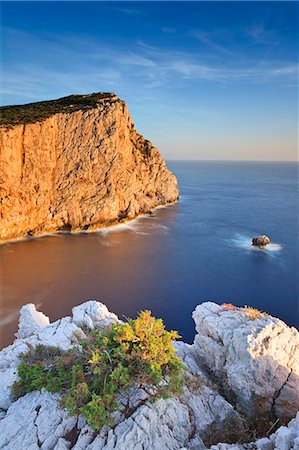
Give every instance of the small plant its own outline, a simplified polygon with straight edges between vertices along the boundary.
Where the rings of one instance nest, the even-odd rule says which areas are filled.
[[[267,317],[269,315],[266,313],[261,311],[256,308],[250,307],[246,305],[242,308],[240,308],[240,311],[243,312],[244,315],[251,320],[254,320],[259,319],[263,317]]]
[[[236,306],[232,305],[234,304],[228,303],[230,304],[226,303],[223,303],[221,306],[226,310],[235,310],[237,309]]]
[[[246,317],[251,320],[255,320],[264,317],[268,317],[268,314],[259,310],[256,308],[250,307],[246,305],[243,307],[237,307],[232,304],[229,304],[225,303],[221,305],[225,311],[241,311],[245,316]]]
[[[120,408],[116,395],[132,386],[151,387],[153,392],[151,399],[166,398],[181,391],[183,382],[182,373],[183,365],[181,360],[176,356],[173,341],[180,337],[176,331],[166,331],[162,320],[153,318],[150,311],[142,311],[136,320],[129,319],[126,324],[114,324],[104,332],[93,330],[89,332],[87,339],[81,342],[80,347],[63,352],[55,348],[39,346],[22,355],[23,360],[18,369],[20,380],[14,383],[13,388],[14,397],[19,397],[29,392],[43,388],[51,392],[61,392],[61,405],[69,410],[71,415],[82,413],[94,430],[100,430],[103,425],[112,425],[112,413]]]

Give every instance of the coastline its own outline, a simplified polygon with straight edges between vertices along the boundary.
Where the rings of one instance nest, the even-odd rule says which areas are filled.
[[[0,245],[10,244],[15,242],[26,241],[30,242],[34,239],[36,239],[48,236],[69,235],[78,235],[82,234],[95,233],[107,230],[107,232],[116,227],[120,227],[129,223],[133,223],[143,218],[151,217],[154,211],[174,205],[179,202],[180,198],[178,197],[175,201],[170,201],[165,204],[158,205],[149,212],[141,213],[132,218],[124,218],[120,220],[112,221],[108,226],[104,222],[101,226],[101,224],[96,224],[91,226],[87,229],[63,230],[44,232],[30,236],[28,235],[12,239],[4,240],[0,240]]]

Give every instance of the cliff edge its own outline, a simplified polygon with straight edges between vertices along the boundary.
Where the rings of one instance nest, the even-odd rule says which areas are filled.
[[[147,140],[137,132],[125,103],[112,93],[99,93],[88,95],[74,95],[56,100],[25,105],[1,107],[0,134],[0,239],[7,240],[61,230],[73,231],[91,229],[111,225],[149,212],[158,205],[164,205],[178,199],[178,189],[176,177],[168,170],[158,150]]]

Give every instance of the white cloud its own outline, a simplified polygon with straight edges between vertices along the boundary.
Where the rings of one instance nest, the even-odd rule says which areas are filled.
[[[7,29],[11,58],[9,64],[3,64],[1,93],[5,102],[12,98],[27,101],[80,92],[111,90],[124,96],[137,91],[145,95],[146,91],[153,91],[160,93],[166,89],[171,89],[179,83],[184,84],[188,80],[195,84],[208,81],[228,84],[234,82],[258,83],[273,82],[293,86],[299,69],[297,63],[285,61],[275,61],[243,60],[242,63],[233,59],[225,63],[209,59],[198,53],[165,48],[158,48],[143,41],[134,42],[127,48],[85,36],[77,37],[69,36],[47,35],[39,38],[17,30]],[[25,59],[27,64],[21,64]]]

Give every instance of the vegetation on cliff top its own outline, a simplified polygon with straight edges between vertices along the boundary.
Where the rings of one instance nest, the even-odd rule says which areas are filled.
[[[180,391],[183,383],[182,373],[183,365],[181,359],[176,356],[173,341],[179,337],[176,331],[166,331],[162,320],[152,317],[150,311],[142,311],[136,320],[129,319],[126,324],[114,324],[103,332],[96,330],[88,331],[87,338],[80,342],[81,345],[64,352],[54,347],[38,346],[22,356],[23,361],[18,368],[19,381],[15,382],[13,386],[13,394],[17,398],[29,392],[43,388],[51,392],[61,392],[61,405],[69,410],[71,416],[82,413],[86,418],[87,422],[97,431],[105,425],[113,425],[112,413],[120,409],[118,398],[120,393],[129,389],[133,386],[142,388],[149,392],[151,400],[159,398],[166,398]]]
[[[51,116],[58,113],[71,113],[80,110],[86,110],[94,107],[105,100],[110,101],[118,99],[114,93],[107,93],[101,92],[85,95],[72,95],[55,100],[45,101],[22,105],[4,106],[0,107],[0,126],[9,126],[32,123],[42,121]]]

